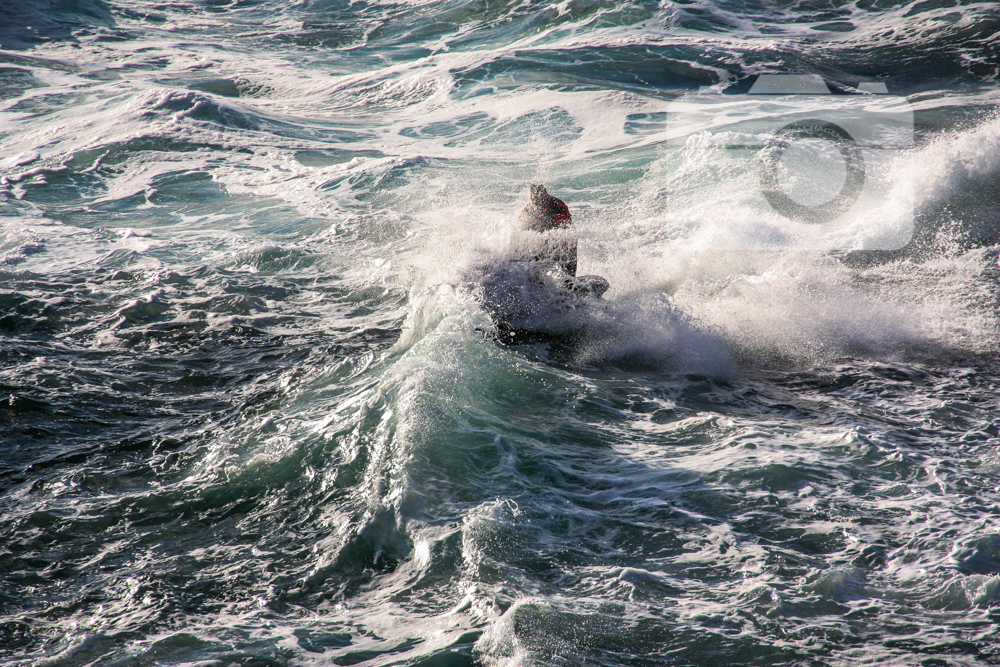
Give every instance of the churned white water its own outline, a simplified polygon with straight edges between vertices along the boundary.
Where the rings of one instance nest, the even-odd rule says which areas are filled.
[[[1000,662],[1000,482],[997,317],[1000,148],[994,2],[735,1],[507,3],[471,2],[0,0],[0,559],[0,664],[57,665],[976,665]],[[611,286],[603,298],[568,294],[559,275],[526,260],[542,245],[579,243],[579,274],[603,276]],[[569,205],[574,226],[545,236],[515,229],[529,183],[539,182]],[[810,213],[846,201],[823,221],[795,218],[796,204]],[[787,200],[766,192],[768,164]],[[823,123],[850,129],[851,145]],[[795,135],[805,118],[814,136]]]

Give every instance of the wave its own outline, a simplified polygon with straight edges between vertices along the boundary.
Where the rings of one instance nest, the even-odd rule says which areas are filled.
[[[993,3],[692,1],[672,4],[272,1],[24,4],[69,27],[68,36],[4,53],[0,322],[4,571],[10,573],[1,660],[468,664],[973,659],[971,646],[989,648],[999,540],[982,531],[995,474],[999,127],[991,71]],[[906,217],[911,203],[918,240],[896,253],[853,255],[857,233],[832,251],[803,242],[773,213],[750,200],[760,182],[706,149],[675,153],[660,139],[673,95],[705,84],[747,85],[760,72],[815,71],[849,84],[863,76],[908,95],[917,115],[917,146],[882,164],[889,188],[871,217]],[[581,270],[611,283],[604,299],[568,299],[554,277],[516,264],[525,252],[511,228],[528,182],[545,182],[572,209]],[[507,344],[496,332],[485,302],[513,295],[503,316],[570,342]],[[966,628],[978,613],[984,632],[947,645],[910,627]],[[903,616],[904,628],[870,631],[878,614]]]
[[[910,164],[900,173],[900,178],[910,181],[918,195],[916,212],[920,226],[921,243],[928,244],[945,241],[965,246],[990,246],[1000,243],[1000,199],[995,184],[1000,175],[1000,119],[994,117],[970,129],[941,133],[913,155]]]
[[[115,24],[110,7],[102,0],[0,0],[0,12],[5,17],[0,29],[0,49],[15,50],[27,50],[48,42],[76,41],[75,33],[90,27],[111,27]]]

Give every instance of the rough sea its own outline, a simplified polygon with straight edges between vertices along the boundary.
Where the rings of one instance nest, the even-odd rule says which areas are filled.
[[[496,666],[1000,665],[1000,244],[1000,4],[986,0],[566,0],[551,4],[529,0],[0,0],[0,665],[246,667],[328,665]],[[806,97],[813,116],[885,99],[910,110],[902,144],[880,143],[858,203],[825,242],[801,232],[833,229],[789,218],[763,200],[753,140],[720,126],[724,113],[680,114],[679,101],[704,94],[724,106],[758,98],[755,119],[771,118],[752,87],[776,74],[827,84],[828,95]],[[543,183],[572,209],[581,273],[607,278],[606,298],[563,299],[517,262],[515,221],[531,182]],[[497,285],[532,306],[519,324],[546,335],[506,341],[482,295]],[[792,192],[815,164],[788,140],[779,176]],[[844,166],[810,205],[821,203],[851,177]]]

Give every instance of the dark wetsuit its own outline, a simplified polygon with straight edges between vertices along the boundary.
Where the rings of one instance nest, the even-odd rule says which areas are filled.
[[[568,206],[561,200],[548,194],[541,186],[533,186],[532,200],[522,211],[519,217],[519,221],[522,228],[540,232],[544,232],[558,228],[569,228],[572,224],[572,219]],[[574,240],[572,246],[555,253],[543,253],[534,257],[535,260],[553,259],[560,265],[565,272],[572,276],[576,276],[577,264],[577,245]],[[535,187],[541,190],[536,194]]]

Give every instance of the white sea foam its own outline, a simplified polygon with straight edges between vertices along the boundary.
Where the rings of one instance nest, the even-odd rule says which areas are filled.
[[[28,124],[10,140],[7,183],[15,195],[29,187],[46,187],[37,177],[74,170],[94,172],[114,147],[163,138],[229,150],[223,161],[214,150],[163,153],[134,152],[122,167],[105,170],[104,193],[90,200],[96,206],[143,194],[152,207],[159,178],[176,173],[206,172],[231,193],[285,199],[308,217],[337,216],[357,205],[353,183],[396,178],[412,167],[425,172],[422,178],[396,184],[388,206],[412,216],[411,230],[426,241],[407,244],[409,256],[393,262],[402,277],[415,265],[424,277],[435,262],[450,265],[445,238],[468,243],[497,243],[496,230],[514,216],[525,181],[546,180],[572,205],[582,239],[581,272],[604,274],[612,284],[608,299],[646,302],[620,306],[635,332],[606,333],[604,339],[618,338],[623,350],[658,337],[647,297],[664,292],[687,323],[724,340],[742,358],[812,358],[843,353],[900,351],[908,346],[983,339],[995,326],[981,308],[968,309],[969,291],[983,292],[980,283],[953,284],[940,270],[909,261],[868,273],[875,283],[858,284],[857,274],[824,255],[797,247],[794,230],[783,220],[749,205],[741,190],[756,185],[734,171],[727,190],[718,177],[721,166],[708,151],[689,153],[679,171],[671,177],[658,156],[658,134],[633,135],[624,131],[628,115],[663,111],[664,102],[618,91],[557,91],[528,85],[473,97],[455,96],[454,74],[490,62],[498,53],[441,52],[413,67],[407,63],[340,77],[333,85],[308,71],[299,87],[285,84],[286,62],[262,62],[244,74],[270,94],[230,101],[207,93],[178,92],[148,83],[147,89],[105,96]],[[997,172],[1000,153],[996,120],[944,138],[897,160],[890,175],[904,200],[890,192],[882,208],[868,213],[885,219],[905,210],[905,193],[917,189],[917,213],[939,205],[968,184],[986,183]],[[355,154],[326,166],[306,166],[295,157],[298,151],[327,149],[321,133],[308,128],[321,113],[337,119],[359,104],[382,108],[346,147]],[[558,189],[558,182],[601,178],[600,172],[631,160],[643,167],[647,176],[616,193],[611,183],[588,189]],[[260,124],[290,123],[301,136],[284,138],[259,133]],[[63,89],[94,84],[63,74]],[[975,258],[952,258],[966,278]],[[230,59],[220,56],[213,69],[235,69]],[[935,309],[922,297],[930,286],[935,296]],[[622,156],[594,164],[589,155]],[[686,345],[667,335],[662,347]],[[174,71],[187,71],[199,63],[184,61]],[[621,47],[624,36],[606,36]]]
[[[762,10],[705,2],[665,7],[591,3],[536,4],[265,2],[207,5],[112,2],[115,27],[83,21],[75,38],[1,56],[15,81],[2,105],[0,268],[3,272],[3,422],[21,440],[10,450],[8,559],[34,593],[3,619],[39,661],[274,660],[286,655],[303,664],[479,661],[500,665],[635,661],[636,655],[702,662],[753,654],[765,661],[911,662],[915,659],[977,660],[962,643],[947,646],[935,629],[987,647],[997,593],[995,536],[985,523],[996,494],[995,422],[989,362],[966,370],[953,356],[996,352],[996,255],[963,239],[969,223],[996,225],[997,122],[940,134],[886,167],[895,190],[846,229],[838,246],[864,249],[866,217],[904,218],[907,191],[915,189],[917,215],[937,228],[928,251],[852,263],[803,241],[793,225],[750,201],[754,177],[699,144],[678,157],[661,145],[660,115],[678,90],[782,68],[929,66],[923,46],[984,77],[989,5],[837,7],[835,19],[801,20],[804,5]],[[580,246],[580,273],[606,275],[612,286],[605,299],[573,300],[509,267],[539,240],[512,230],[531,181],[544,181],[572,210]],[[485,337],[494,325],[476,297],[491,279],[535,299],[527,324],[557,334],[579,334],[568,359],[536,347],[512,349]],[[995,90],[916,92],[911,101],[926,122],[995,103]],[[890,613],[925,653],[867,638],[857,651],[843,649],[844,635]],[[770,373],[760,367],[804,367],[812,372]],[[932,363],[895,363],[919,353]],[[53,553],[61,562],[36,575]]]

